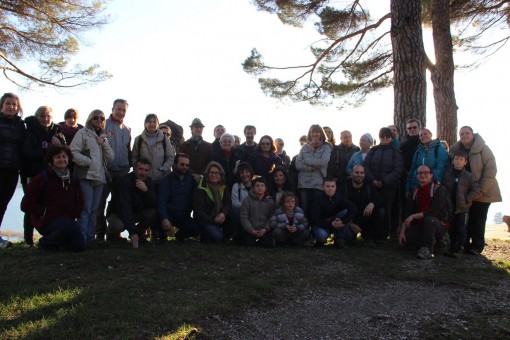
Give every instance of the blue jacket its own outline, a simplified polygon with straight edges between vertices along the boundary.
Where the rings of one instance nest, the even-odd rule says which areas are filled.
[[[173,172],[164,177],[164,178],[160,184],[159,191],[158,210],[161,220],[167,219],[171,219],[172,216],[190,216],[193,206],[193,194],[196,188],[196,183],[190,173],[185,174],[181,180],[180,176],[177,173]]]
[[[447,152],[440,143],[439,139],[436,139],[428,145],[420,144],[417,149],[414,155],[410,170],[408,174],[406,186],[406,192],[410,192],[418,186],[417,173],[417,169],[422,165],[427,165],[430,167],[433,174],[433,180],[437,181],[441,183],[449,160]]]
[[[107,166],[109,170],[116,171],[120,171],[131,168],[131,150],[130,146],[131,140],[131,129],[125,125],[112,120],[111,117],[106,120],[106,124],[104,132],[107,136],[110,147],[113,149],[114,155],[114,159],[108,162]]]

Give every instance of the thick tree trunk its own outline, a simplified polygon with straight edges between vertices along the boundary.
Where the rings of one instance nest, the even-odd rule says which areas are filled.
[[[426,121],[426,61],[423,41],[421,15],[421,4],[420,0],[391,0],[391,34],[393,50],[394,76],[394,123],[400,131],[405,131],[406,125],[406,121],[411,118],[415,118],[425,125]]]
[[[431,14],[433,36],[436,64],[430,68],[437,123],[437,135],[439,139],[446,140],[450,146],[456,141],[457,117],[457,107],[454,89],[454,67],[452,41],[450,27],[449,4],[449,0],[431,0],[431,6],[432,10]]]

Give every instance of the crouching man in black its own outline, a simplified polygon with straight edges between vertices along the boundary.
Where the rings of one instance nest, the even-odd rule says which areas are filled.
[[[150,161],[145,158],[140,158],[136,164],[133,172],[126,175],[117,181],[112,192],[112,198],[108,206],[107,212],[108,232],[117,234],[127,229],[134,249],[139,247],[139,237],[144,237],[146,229],[158,225],[158,217],[156,209],[157,203],[157,197],[152,180],[148,175],[151,165]]]

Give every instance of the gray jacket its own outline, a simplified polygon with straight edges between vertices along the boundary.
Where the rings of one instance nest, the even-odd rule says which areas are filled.
[[[270,220],[275,209],[275,204],[273,199],[269,196],[267,196],[262,199],[257,199],[253,192],[250,192],[249,196],[242,202],[240,213],[240,221],[243,228],[247,233],[251,233],[254,230],[259,230],[264,229],[271,230]]]
[[[327,176],[327,169],[331,152],[331,148],[328,143],[324,143],[313,151],[308,144],[303,145],[296,159],[296,168],[298,171],[298,188],[317,189],[323,190],[323,178]]]
[[[131,167],[130,160],[131,150],[130,146],[131,140],[131,129],[125,125],[114,121],[110,118],[106,119],[106,124],[104,133],[106,134],[109,143],[114,152],[115,156],[113,160],[108,163],[108,169],[114,171],[120,171],[128,169]]]

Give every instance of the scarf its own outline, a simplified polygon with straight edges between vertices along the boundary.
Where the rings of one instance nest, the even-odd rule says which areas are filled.
[[[63,189],[67,191],[69,187],[70,183],[70,173],[69,168],[67,168],[63,171],[56,169],[53,165],[49,165],[57,176],[59,178],[63,181],[62,182]]]
[[[110,114],[110,119],[114,122],[120,123],[118,124],[121,125],[123,124],[123,119],[118,120],[112,115],[114,114]]]
[[[222,200],[220,195],[220,191],[219,189],[220,185],[215,183],[208,183],[207,185],[213,195],[215,205],[214,216],[216,216],[221,212],[222,204]]]

